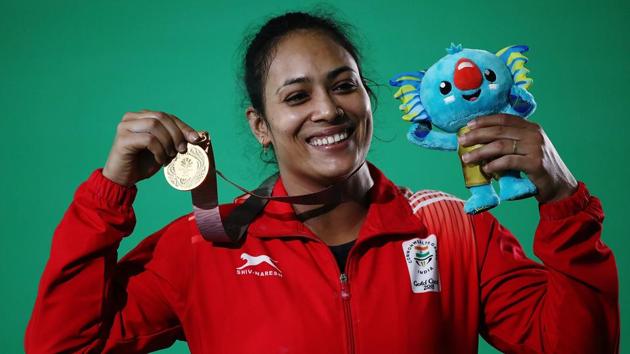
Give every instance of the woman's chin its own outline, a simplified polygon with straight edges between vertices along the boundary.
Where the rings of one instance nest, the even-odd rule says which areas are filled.
[[[313,166],[313,171],[323,180],[334,182],[345,178],[357,169],[361,161],[357,161],[356,155],[345,158],[331,158],[321,162]]]

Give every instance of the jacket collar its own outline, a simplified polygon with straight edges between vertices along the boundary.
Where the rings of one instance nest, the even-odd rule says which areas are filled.
[[[359,232],[357,242],[384,235],[395,234],[426,234],[426,228],[414,214],[407,200],[396,185],[386,178],[384,174],[372,164],[368,163],[370,173],[375,184],[368,192],[370,203],[366,218]],[[247,237],[270,238],[293,237],[300,236],[318,240],[317,236],[297,218],[291,204],[271,200],[256,220],[250,224]],[[281,179],[279,177],[272,190],[272,196],[286,196],[287,194]]]

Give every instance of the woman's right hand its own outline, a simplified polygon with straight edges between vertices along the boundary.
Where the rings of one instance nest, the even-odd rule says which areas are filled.
[[[156,173],[163,165],[167,165],[177,154],[177,152],[183,153],[187,152],[187,142],[194,143],[201,139],[199,133],[175,116],[164,112],[160,112],[143,110],[143,111],[126,113],[118,125],[113,145],[102,173],[106,178],[120,185],[131,186],[139,181],[150,177]]]

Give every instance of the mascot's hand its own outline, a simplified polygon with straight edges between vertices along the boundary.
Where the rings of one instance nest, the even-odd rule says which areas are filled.
[[[451,151],[457,150],[458,145],[456,135],[451,133],[439,132],[432,130],[431,122],[425,121],[420,121],[413,124],[409,129],[407,135],[407,139],[411,142],[422,147],[436,150]]]
[[[464,146],[471,146],[477,144],[486,144],[482,147],[461,156],[465,163],[484,163],[483,168],[484,172],[490,174],[508,170],[516,170],[525,172],[538,189],[537,200],[541,203],[551,202],[570,196],[577,188],[577,181],[561,159],[555,148],[539,124],[530,122],[517,116],[505,114],[500,114],[477,118],[469,123],[471,131],[459,137],[459,142]]]
[[[509,98],[510,110],[506,113],[517,115],[521,117],[527,118],[535,111],[536,105],[533,96],[530,92],[523,88],[519,86],[513,86],[510,91]]]

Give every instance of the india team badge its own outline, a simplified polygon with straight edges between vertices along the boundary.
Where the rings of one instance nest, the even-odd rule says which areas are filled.
[[[437,257],[437,239],[435,235],[430,235],[425,238],[416,238],[403,242],[402,246],[410,277],[412,293],[436,292],[440,291],[439,275]]]

